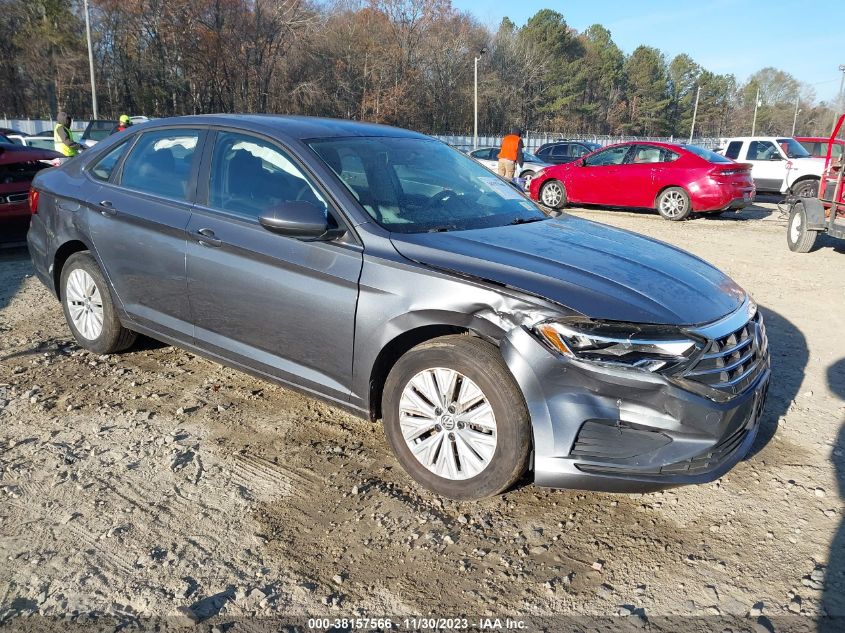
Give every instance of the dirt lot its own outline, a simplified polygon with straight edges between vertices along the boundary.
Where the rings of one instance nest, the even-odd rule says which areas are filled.
[[[130,622],[166,615],[177,625],[243,622],[242,617],[391,615],[478,616],[625,616],[614,623],[665,630],[714,625],[720,615],[744,617],[732,630],[816,629],[809,616],[845,613],[845,279],[845,247],[825,239],[816,253],[795,256],[786,249],[785,225],[772,204],[762,204],[736,216],[671,223],[649,214],[591,210],[574,213],[674,243],[718,265],[752,293],[765,311],[775,370],[761,433],[752,455],[717,483],[645,495],[618,495],[546,490],[527,484],[505,495],[478,503],[445,502],[417,488],[394,462],[379,426],[176,349],[147,342],[120,356],[94,356],[74,346],[58,304],[34,277],[24,249],[0,250],[0,624],[23,628],[39,621],[34,615],[111,615]]]

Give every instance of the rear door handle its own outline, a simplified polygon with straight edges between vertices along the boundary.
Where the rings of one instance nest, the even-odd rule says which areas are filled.
[[[107,200],[104,200],[99,203],[99,209],[101,214],[105,216],[113,216],[117,214],[117,209],[114,208],[112,202]]]
[[[216,238],[213,230],[205,228],[197,230],[198,241],[201,245],[211,247],[220,247],[222,244],[222,240]]]

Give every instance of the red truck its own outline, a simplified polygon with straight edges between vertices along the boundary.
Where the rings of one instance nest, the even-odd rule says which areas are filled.
[[[845,148],[845,140],[839,139],[832,139],[821,137],[794,137],[813,157],[826,158],[829,148],[832,148],[831,153],[831,157],[835,160],[841,157]]]
[[[840,239],[845,239],[845,150],[845,141],[840,136],[845,118],[844,114],[839,117],[830,138],[820,140],[826,145],[825,164],[817,198],[793,198],[787,230],[787,240],[790,250],[794,252],[805,253],[812,249],[819,233],[823,232]],[[803,138],[796,139],[803,144]]]

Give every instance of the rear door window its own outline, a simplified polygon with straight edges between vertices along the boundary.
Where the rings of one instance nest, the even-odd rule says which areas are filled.
[[[732,141],[728,146],[725,152],[726,157],[734,160],[738,159],[742,146],[742,141]]]
[[[167,129],[148,132],[142,135],[124,162],[122,172],[121,185],[128,188],[160,196],[182,200],[190,199],[189,184],[201,131],[196,129]]]
[[[780,153],[779,153],[775,144],[769,141],[750,141],[746,159],[749,160],[766,161],[775,158],[781,158]]]
[[[633,150],[627,161],[628,162],[633,164],[654,163],[667,162],[663,160],[663,154],[661,148],[655,146],[641,145],[636,145]]]

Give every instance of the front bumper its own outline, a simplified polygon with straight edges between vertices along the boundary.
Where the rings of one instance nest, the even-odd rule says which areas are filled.
[[[535,482],[542,486],[621,492],[642,492],[680,485],[706,482],[719,478],[745,456],[755,439],[770,377],[769,358],[754,381],[739,394],[726,402],[719,402],[687,390],[660,375],[625,369],[616,369],[564,358],[549,351],[524,328],[515,328],[502,341],[501,352],[522,390],[532,419],[535,452],[534,465]]]

